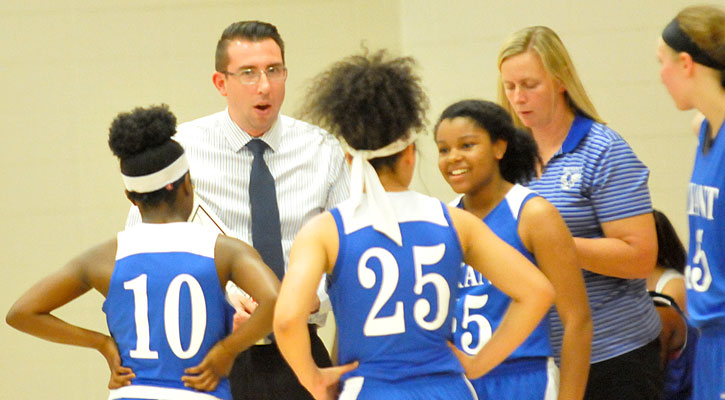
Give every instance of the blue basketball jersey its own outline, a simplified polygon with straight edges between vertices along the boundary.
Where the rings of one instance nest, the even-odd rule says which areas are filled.
[[[499,325],[512,299],[491,284],[483,275],[468,265],[463,264],[459,284],[460,289],[455,311],[456,323],[454,335],[456,347],[471,355],[477,354]],[[513,186],[503,199],[483,220],[497,236],[517,250],[531,262],[536,263],[534,255],[527,250],[518,234],[519,218],[520,213],[527,201],[539,195],[529,189],[517,184]],[[548,357],[552,355],[552,351],[549,336],[549,318],[545,317],[526,340],[505,361],[526,357]],[[463,208],[462,198],[455,202],[458,208]],[[491,372],[495,374],[497,369],[505,369],[505,362]]]
[[[446,207],[438,200],[412,191],[387,193],[399,222],[403,246],[399,246],[385,235],[373,229],[370,221],[354,217],[350,202],[344,202],[331,211],[338,229],[339,250],[334,269],[328,281],[328,291],[338,327],[339,358],[340,364],[359,361],[359,367],[346,375],[344,379],[359,376],[391,381],[433,374],[462,373],[463,369],[445,342],[452,340],[451,329],[454,301],[457,295],[457,279],[462,259],[461,246]],[[359,207],[369,207],[364,201]]]
[[[109,330],[118,345],[123,365],[132,369],[136,376],[130,386],[111,391],[111,398],[190,399],[231,398],[229,382],[223,378],[214,392],[202,393],[185,387],[181,380],[185,369],[199,364],[213,346],[231,332],[233,309],[227,302],[217,274],[214,258],[214,249],[218,234],[196,224],[182,222],[165,224],[140,224],[118,234],[116,261],[103,309],[106,314]]]
[[[694,324],[699,327],[716,325],[725,328],[725,123],[720,129],[712,146],[705,155],[702,150],[709,121],[703,121],[700,132],[700,144],[697,150],[693,172],[689,186],[687,206],[690,232],[689,241],[688,264],[686,269],[687,303],[689,315]]]

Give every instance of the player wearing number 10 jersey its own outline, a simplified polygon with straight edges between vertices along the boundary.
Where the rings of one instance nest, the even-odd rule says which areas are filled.
[[[227,375],[237,354],[270,332],[279,281],[254,249],[240,241],[210,232],[201,226],[186,222],[193,207],[193,190],[184,151],[171,137],[175,132],[176,119],[165,105],[119,114],[111,125],[109,143],[112,150],[120,159],[126,195],[140,210],[143,223],[79,255],[63,268],[40,281],[15,303],[6,317],[8,323],[21,331],[52,341],[97,349],[104,356],[111,370],[109,399],[164,399],[187,400],[231,399]],[[52,311],[90,290],[95,289],[107,298],[103,306],[111,336],[77,327],[51,315]],[[241,327],[230,333],[232,311],[225,301],[223,289],[230,280],[255,298],[260,305],[253,316]]]
[[[199,364],[214,345],[229,334],[234,310],[226,300],[215,266],[214,251],[218,233],[188,222],[161,224],[140,224],[118,234],[116,263],[109,285],[104,307],[110,332],[118,346],[124,366],[132,369],[136,376],[132,385],[112,391],[112,398],[153,396],[155,392],[175,399],[212,397],[187,394],[181,378],[185,369]],[[208,394],[221,398],[229,398],[230,389],[228,379],[221,379],[217,387]]]
[[[324,124],[343,141],[343,146],[351,159],[351,198],[329,212],[319,214],[305,224],[295,239],[275,312],[274,329],[280,350],[302,383],[318,400],[337,398],[337,386],[341,376],[344,383],[340,399],[441,399],[451,400],[476,398],[462,372],[472,378],[482,375],[499,363],[525,339],[550,306],[554,290],[544,276],[526,259],[499,239],[479,219],[463,210],[447,207],[437,200],[409,190],[416,159],[415,147],[416,131],[423,127],[425,96],[409,58],[388,59],[384,52],[347,58],[319,77],[309,95],[309,116],[316,122]],[[452,306],[457,294],[457,277],[462,260],[475,267],[512,298],[512,304],[499,330],[475,357],[470,357],[448,346],[451,335]],[[319,369],[311,357],[306,321],[312,308],[317,284],[324,273],[328,273],[330,298],[338,326],[339,358],[342,366]]]

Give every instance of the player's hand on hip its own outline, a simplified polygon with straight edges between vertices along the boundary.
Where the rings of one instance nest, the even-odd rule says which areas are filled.
[[[449,342],[447,344],[461,364],[463,366],[465,374],[467,378],[472,379],[479,377],[477,376],[471,376],[474,368],[474,358],[460,350],[456,346]]]
[[[339,392],[338,387],[341,376],[346,373],[353,370],[358,367],[359,363],[356,361],[351,363],[339,366],[324,368],[319,369],[319,374],[311,386],[307,388],[316,400],[333,400],[338,398]]]
[[[228,376],[233,364],[236,354],[227,350],[220,341],[212,348],[199,365],[185,369],[185,375],[181,377],[185,386],[202,391],[211,391],[215,389],[222,378]]]
[[[113,338],[107,335],[99,350],[106,360],[110,370],[111,374],[108,385],[108,389],[116,389],[121,387],[130,385],[133,378],[135,378],[135,375],[131,369],[121,365],[121,360],[117,345]]]

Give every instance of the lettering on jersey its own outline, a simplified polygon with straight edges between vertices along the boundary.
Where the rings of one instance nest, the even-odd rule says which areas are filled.
[[[570,190],[574,188],[581,181],[582,175],[582,167],[577,166],[575,167],[564,167],[562,174],[560,178],[561,188],[564,190]]]
[[[712,278],[706,253],[702,248],[702,245],[704,237],[704,232],[701,228],[696,231],[696,250],[692,260],[691,264],[686,267],[685,272],[685,281],[686,287],[694,290],[698,292],[705,292],[709,289],[712,282]]]
[[[486,281],[481,273],[476,270],[470,266],[466,264],[462,264],[463,272],[461,275],[461,280],[458,285],[459,288],[463,288],[483,285]]]
[[[704,218],[708,220],[712,220],[716,217],[714,215],[715,203],[719,196],[719,188],[709,186],[690,183],[688,189],[687,209],[688,215]]]

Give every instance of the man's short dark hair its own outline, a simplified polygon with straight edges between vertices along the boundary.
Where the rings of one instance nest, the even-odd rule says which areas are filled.
[[[257,42],[272,38],[280,48],[283,62],[284,62],[284,43],[276,27],[269,23],[258,21],[239,21],[232,24],[225,29],[217,44],[215,59],[215,69],[219,72],[225,72],[229,63],[229,59],[227,50],[229,43],[235,40],[248,40],[253,42]]]

